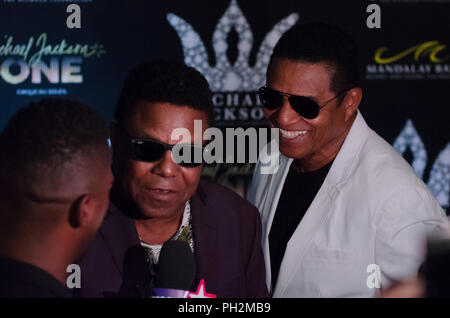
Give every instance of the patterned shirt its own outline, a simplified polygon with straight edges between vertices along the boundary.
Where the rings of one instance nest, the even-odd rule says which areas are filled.
[[[191,248],[191,249],[194,254],[194,244],[192,230],[192,220],[190,210],[190,204],[189,199],[185,204],[182,221],[178,230],[170,240],[179,240],[187,242]],[[162,246],[162,244],[148,244],[141,240],[141,246],[143,246],[146,252],[146,260],[148,264],[150,273],[154,278],[157,271],[157,267]]]

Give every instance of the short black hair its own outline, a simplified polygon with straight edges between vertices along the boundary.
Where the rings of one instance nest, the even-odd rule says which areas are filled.
[[[100,144],[106,144],[109,137],[109,130],[108,125],[99,112],[88,106],[73,100],[49,98],[30,103],[16,112],[10,119],[0,135],[0,182],[4,182],[7,176],[17,177],[17,173],[25,171],[30,178],[42,177],[46,171],[53,171],[73,162],[75,158],[83,157],[87,154],[97,150]]]
[[[168,103],[179,106],[187,106],[205,112],[210,125],[213,120],[213,115],[212,94],[208,83],[202,74],[195,69],[178,62],[162,60],[155,60],[141,63],[131,70],[124,83],[115,112],[115,119],[117,123],[122,124],[130,117],[134,110],[136,103],[141,100],[149,102],[159,102]]]
[[[283,58],[295,61],[311,63],[326,63],[332,70],[330,77],[330,90],[337,94],[343,91],[360,85],[359,78],[358,51],[355,41],[351,35],[337,26],[328,24],[321,22],[308,22],[310,23],[297,24],[283,35],[275,47],[268,68],[268,72],[274,60]]]

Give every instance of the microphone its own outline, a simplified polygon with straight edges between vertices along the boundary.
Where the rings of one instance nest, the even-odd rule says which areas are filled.
[[[188,243],[184,241],[175,240],[171,241],[168,241],[163,244],[160,254],[158,268],[157,283],[157,287],[165,289],[188,290],[191,288],[194,282],[196,271],[196,266],[194,256]]]

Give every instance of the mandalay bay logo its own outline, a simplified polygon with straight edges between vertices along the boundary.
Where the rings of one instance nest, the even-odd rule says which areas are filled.
[[[384,80],[388,79],[397,80],[446,80],[450,79],[450,56],[445,45],[438,41],[428,41],[420,43],[401,51],[393,50],[387,47],[381,47],[376,50],[373,59],[374,63],[366,64],[366,80]]]
[[[208,54],[204,44],[199,35],[190,24],[180,17],[170,12],[167,16],[167,20],[176,31],[182,43],[185,63],[201,72],[208,81],[213,92],[213,101],[215,108],[216,121],[219,125],[257,125],[262,123],[263,113],[256,91],[265,83],[265,75],[272,51],[282,34],[291,28],[298,20],[298,13],[292,13],[276,24],[271,31],[267,33],[259,48],[254,66],[249,66],[249,58],[253,45],[253,33],[236,0],[232,0],[217,25],[213,34],[212,43],[215,54],[216,64],[213,68],[208,62]],[[227,56],[228,45],[227,37],[233,29],[238,35],[238,54],[234,64],[230,62]]]
[[[103,45],[99,43],[89,44],[71,43],[62,38],[57,44],[50,43],[47,33],[42,33],[36,37],[31,36],[25,43],[18,43],[12,35],[4,35],[3,43],[0,38],[0,58],[4,57],[6,59],[0,61],[0,79],[11,85],[30,84],[44,84],[44,80],[51,84],[79,84],[83,82],[83,76],[81,68],[84,59],[93,57],[99,58],[105,54],[105,50]],[[57,89],[53,87],[50,89],[36,88],[28,89],[17,88],[16,95],[56,95],[65,94],[65,89]]]

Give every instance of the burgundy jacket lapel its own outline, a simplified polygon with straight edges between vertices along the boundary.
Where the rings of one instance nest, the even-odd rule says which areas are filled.
[[[207,196],[203,188],[202,183],[200,183],[195,195],[190,199],[193,229],[194,249],[197,271],[194,289],[199,283],[202,278],[205,282],[206,289],[215,289],[214,287],[218,285],[217,278],[218,276],[216,263],[218,258],[217,239],[218,232],[217,225],[221,221],[218,220],[216,215],[207,209]]]

